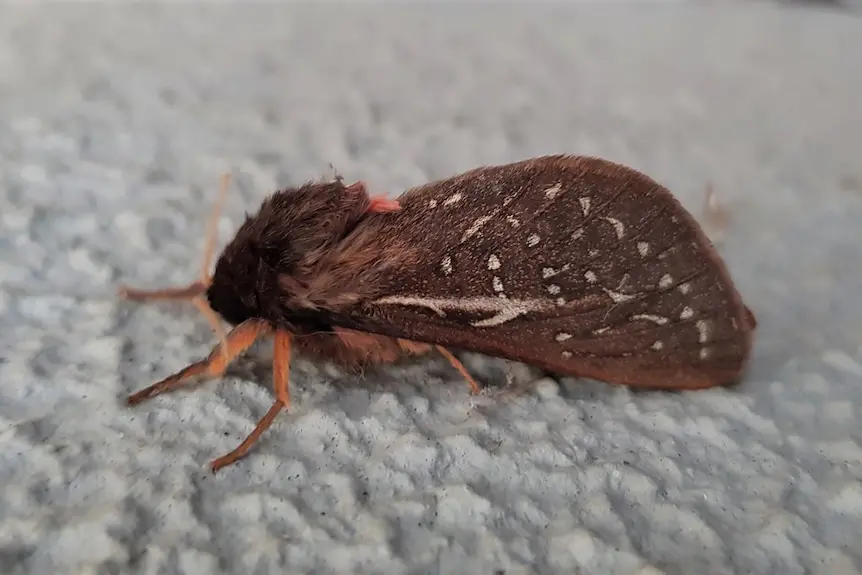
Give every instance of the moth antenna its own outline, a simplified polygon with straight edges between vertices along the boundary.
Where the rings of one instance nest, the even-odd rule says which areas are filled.
[[[726,207],[720,200],[716,193],[712,183],[708,183],[705,190],[703,206],[703,211],[708,221],[717,227],[724,228],[729,221],[730,216]]]
[[[219,341],[221,349],[226,361],[229,357],[227,335],[217,316],[201,295],[193,297],[192,302],[195,306],[207,320],[213,329]]]
[[[711,228],[711,235],[716,243],[720,242],[729,224],[730,216],[728,209],[723,205],[715,191],[713,184],[710,181],[706,186],[702,209],[706,223],[708,228]]]
[[[221,183],[219,195],[214,205],[210,218],[205,239],[204,253],[201,270],[201,280],[203,284],[208,286],[211,281],[211,277],[209,270],[214,253],[218,229],[218,222],[226,197],[230,180],[230,174],[223,174],[221,178]]]

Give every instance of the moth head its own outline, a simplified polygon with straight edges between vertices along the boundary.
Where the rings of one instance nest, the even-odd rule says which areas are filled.
[[[285,217],[284,210],[269,198],[257,214],[248,215],[218,259],[207,292],[209,306],[231,324],[236,325],[250,318],[273,319],[279,314],[279,308],[290,303],[290,296],[280,285],[279,277],[293,273],[299,273],[310,248],[302,243],[311,235],[302,228],[308,223],[298,218]]]
[[[261,286],[259,277],[261,265],[260,258],[252,251],[239,246],[229,246],[217,261],[211,282],[206,291],[206,296],[210,307],[230,324],[236,325],[250,318],[261,316],[260,293]]]
[[[265,200],[256,214],[248,216],[217,262],[207,294],[210,306],[228,322],[236,324],[253,317],[273,319],[287,309],[294,312],[298,309],[308,307],[305,287],[329,252],[369,213],[399,210],[397,202],[369,197],[362,182],[346,187],[339,178],[335,182],[311,183],[278,191]]]

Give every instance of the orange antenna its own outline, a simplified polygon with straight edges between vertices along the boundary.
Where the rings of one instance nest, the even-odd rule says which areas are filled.
[[[218,233],[218,223],[223,206],[225,202],[231,175],[226,173],[221,176],[220,191],[209,220],[206,234],[203,259],[201,266],[201,283],[208,287],[212,280],[210,269]],[[218,318],[201,293],[191,300],[194,305],[208,321],[219,340],[226,360],[228,359],[227,335]]]
[[[199,279],[186,286],[146,290],[125,286],[121,286],[118,290],[120,296],[127,299],[140,301],[153,300],[190,300],[204,316],[218,337],[226,360],[228,359],[228,346],[227,335],[221,324],[218,316],[208,304],[205,296],[207,289],[213,280],[209,270],[214,253],[220,215],[226,196],[230,179],[230,174],[224,174],[221,179],[221,189],[210,218],[206,235],[203,260]]]
[[[204,253],[201,270],[201,282],[208,286],[211,281],[211,275],[209,271],[215,248],[218,230],[218,223],[220,216],[226,197],[230,180],[230,174],[224,174],[221,179],[221,185],[219,195],[214,206],[209,222],[205,242]]]

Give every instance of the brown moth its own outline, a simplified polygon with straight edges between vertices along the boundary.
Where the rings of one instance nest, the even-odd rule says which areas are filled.
[[[211,462],[213,472],[243,456],[289,402],[288,373],[292,353],[358,370],[436,349],[458,369],[476,393],[481,389],[449,349],[468,350],[522,362],[556,373],[639,387],[672,390],[705,388],[734,383],[742,376],[751,352],[756,319],[736,290],[725,265],[697,223],[665,187],[633,169],[597,158],[556,155],[477,169],[408,190],[395,200],[369,195],[362,181],[346,186],[341,179],[281,190],[266,198],[256,214],[248,216],[217,261],[212,277],[207,273],[215,239],[215,220],[226,192],[226,178],[209,229],[202,278],[186,287],[149,291],[120,288],[129,299],[190,299],[208,318],[221,339],[208,357],[129,397],[130,405],[174,388],[194,376],[216,377],[260,336],[274,337],[274,404],[245,441],[233,451]],[[235,327],[225,335],[219,317]]]

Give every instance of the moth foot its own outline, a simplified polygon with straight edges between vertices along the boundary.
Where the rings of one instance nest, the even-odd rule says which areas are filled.
[[[258,423],[254,429],[242,443],[236,448],[230,452],[220,457],[213,460],[210,464],[212,472],[215,473],[225,467],[234,463],[246,455],[264,432],[271,426],[279,412],[287,406],[279,400],[276,400],[268,411]]]

